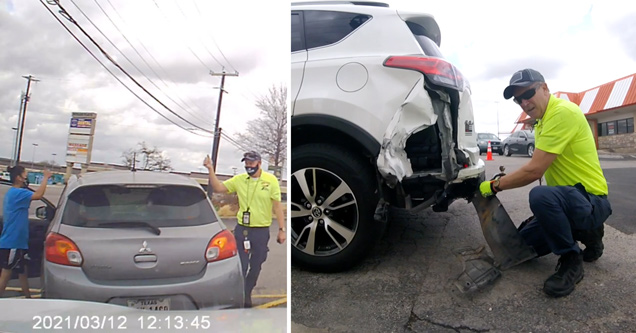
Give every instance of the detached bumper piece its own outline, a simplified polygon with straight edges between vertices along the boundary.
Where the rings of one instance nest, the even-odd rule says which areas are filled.
[[[455,284],[462,293],[471,292],[479,289],[493,282],[501,276],[501,271],[509,268],[536,257],[537,255],[533,248],[526,244],[506,211],[496,196],[485,198],[477,191],[472,198],[472,202],[478,214],[484,237],[494,255],[494,259],[489,257],[484,251],[484,247],[474,250],[462,250],[457,253],[464,262],[464,271],[457,279]]]
[[[500,270],[495,267],[492,259],[485,252],[484,254],[485,247],[483,246],[475,250],[473,249],[464,249],[457,251],[457,255],[462,261],[464,265],[464,269],[455,282],[456,287],[463,293],[472,292],[492,283],[501,276]]]

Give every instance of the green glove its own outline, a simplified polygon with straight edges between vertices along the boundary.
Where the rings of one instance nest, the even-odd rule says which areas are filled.
[[[492,185],[493,181],[484,181],[480,184],[479,188],[481,195],[486,198],[491,196],[496,194],[496,190],[494,190]]]

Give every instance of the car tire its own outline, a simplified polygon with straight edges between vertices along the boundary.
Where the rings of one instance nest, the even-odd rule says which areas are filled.
[[[529,144],[527,147],[527,155],[530,157],[532,157],[534,153],[534,144]]]
[[[291,225],[292,263],[310,270],[326,272],[340,271],[351,267],[361,260],[368,252],[380,235],[382,229],[380,224],[374,220],[374,212],[379,199],[377,181],[370,163],[354,153],[336,146],[325,144],[309,144],[292,149],[292,175],[290,180],[291,198]],[[337,190],[338,196],[332,197]]]
[[[498,152],[499,157],[500,156],[504,155],[503,151],[501,150],[499,151]]]
[[[506,156],[511,156],[511,154],[510,149],[508,145],[505,145],[504,147],[503,154]]]

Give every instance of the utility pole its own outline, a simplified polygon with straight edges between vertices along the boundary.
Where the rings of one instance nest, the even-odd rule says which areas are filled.
[[[23,134],[27,108],[28,102],[30,98],[30,87],[32,81],[37,82],[41,81],[36,79],[31,75],[26,76],[21,76],[27,80],[27,85],[26,92],[23,98],[23,106],[20,111],[20,124],[18,130],[18,142],[15,165],[18,165],[20,161]]]
[[[221,81],[218,105],[217,106],[217,111],[215,124],[213,144],[211,157],[213,164],[214,171],[216,171],[217,164],[217,160],[219,147],[221,134],[219,127],[221,108],[223,93],[226,92],[224,88],[225,78],[227,76],[239,76],[238,72],[232,73],[228,73],[224,70],[220,73],[215,73],[210,70],[210,76],[220,76],[222,77]]]

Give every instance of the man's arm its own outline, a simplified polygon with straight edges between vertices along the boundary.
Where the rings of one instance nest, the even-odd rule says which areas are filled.
[[[41,199],[44,195],[46,190],[48,180],[51,176],[51,172],[48,170],[44,170],[43,173],[43,178],[41,183],[37,190],[34,192],[31,198],[32,201]]]
[[[221,182],[220,182],[216,176],[215,172],[214,167],[208,154],[204,160],[204,161],[203,165],[208,169],[209,173],[209,180],[213,190],[216,193],[228,193],[228,190],[226,186]]]
[[[286,236],[286,231],[280,230],[285,228],[286,223],[282,208],[281,202],[276,200],[273,200],[273,206],[276,217],[278,222],[279,230],[277,238],[278,243],[281,244],[285,242]]]
[[[541,178],[550,165],[551,165],[558,155],[546,152],[539,149],[535,149],[532,159],[530,161],[514,172],[500,178],[499,189],[504,190],[521,187],[529,184]]]

